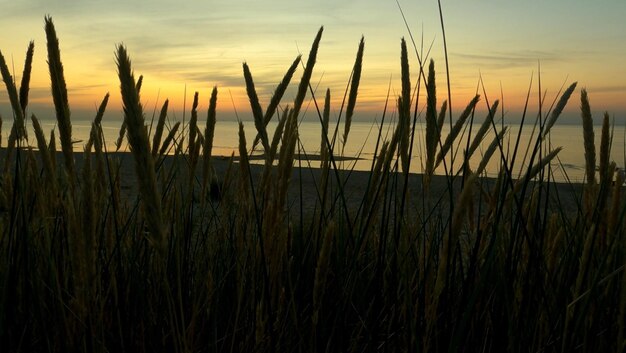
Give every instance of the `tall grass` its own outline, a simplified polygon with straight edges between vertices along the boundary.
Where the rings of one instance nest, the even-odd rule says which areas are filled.
[[[585,185],[558,185],[552,178],[560,148],[547,149],[550,132],[576,88],[575,82],[555,98],[553,108],[537,119],[534,139],[526,146],[515,145],[512,155],[503,146],[509,127],[496,128],[497,101],[490,103],[486,92],[473,98],[452,124],[448,136],[442,136],[448,101],[437,112],[434,61],[425,69],[419,60],[414,71],[428,74],[428,79],[411,83],[406,41],[400,41],[401,94],[388,100],[398,104],[383,111],[382,118],[394,114],[399,118],[388,140],[380,127],[367,184],[341,169],[329,130],[332,106],[330,89],[319,105],[310,83],[321,40],[322,28],[313,41],[293,102],[283,104],[283,97],[300,62],[299,56],[288,69],[264,113],[247,63],[242,65],[255,128],[253,137],[239,122],[239,152],[228,161],[215,160],[212,151],[217,115],[218,87],[212,89],[204,129],[199,126],[199,94],[195,94],[189,125],[169,124],[167,99],[163,104],[154,130],[147,128],[140,96],[141,79],[136,81],[127,48],[118,45],[115,56],[124,111],[120,119],[120,143],[128,138],[130,155],[107,152],[100,125],[110,96],[106,94],[95,116],[90,137],[81,154],[73,154],[70,110],[54,23],[46,16],[48,58],[61,150],[57,153],[55,131],[48,140],[36,116],[30,115],[37,145],[28,147],[23,136],[33,45],[28,48],[20,95],[1,55],[0,66],[15,119],[7,148],[0,152],[6,163],[0,177],[0,343],[3,352],[60,351],[120,352],[145,351],[208,352],[344,351],[503,351],[522,352],[623,351],[626,347],[626,261],[624,175],[611,160],[612,131],[608,113],[604,115],[597,167],[588,93],[580,91],[587,176]],[[295,168],[299,139],[298,124],[307,97],[314,102],[322,129],[320,169]],[[352,75],[343,139],[348,140],[350,120],[358,115],[355,109],[362,61],[366,54],[361,39]],[[427,152],[422,178],[409,172],[414,143]],[[258,137],[265,151],[265,163],[258,167],[249,162]],[[470,129],[475,113],[483,113],[487,116],[477,132]],[[426,123],[425,137],[410,124],[411,116]],[[494,179],[483,176],[489,162],[501,170]],[[445,165],[457,153],[463,154],[463,166]],[[267,131],[268,122],[274,117],[279,120],[275,131]],[[525,163],[516,157],[519,148],[530,156]],[[411,93],[427,91],[425,103]],[[439,164],[443,162],[445,173],[435,173]],[[479,152],[478,164],[470,163]]]

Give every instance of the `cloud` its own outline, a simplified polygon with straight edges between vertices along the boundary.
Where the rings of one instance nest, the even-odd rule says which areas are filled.
[[[451,53],[452,56],[463,61],[463,65],[474,67],[485,67],[496,70],[499,69],[524,68],[522,67],[536,66],[538,62],[543,63],[549,63],[570,62],[572,57],[579,59],[584,55],[589,55],[589,52],[582,53],[566,52],[561,51],[557,52],[553,51],[529,50],[516,50],[514,51],[496,51],[489,53]]]
[[[75,85],[69,86],[67,87],[68,93],[69,94],[73,96],[82,95],[89,95],[93,94],[93,91],[100,91],[104,92],[106,90],[107,86],[108,85],[102,84],[84,84],[82,85]]]
[[[626,85],[609,85],[601,86],[603,85],[598,86],[592,85],[590,87],[590,92],[595,93],[626,93]]]

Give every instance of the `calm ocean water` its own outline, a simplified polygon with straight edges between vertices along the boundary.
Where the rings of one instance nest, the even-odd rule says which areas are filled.
[[[552,128],[550,143],[555,148],[562,145],[563,149],[559,154],[560,163],[553,163],[554,178],[559,181],[569,180],[579,182],[584,179],[584,155],[582,126],[574,125],[557,125]],[[353,122],[344,151],[345,156],[360,156],[360,160],[343,162],[343,168],[354,168],[358,170],[370,170],[378,133],[378,125],[374,122]],[[237,153],[238,137],[238,123],[234,121],[218,121],[216,125],[213,155],[230,156],[233,152]],[[299,129],[302,150],[308,154],[315,155],[319,153],[321,137],[319,122],[301,122]],[[611,160],[615,161],[619,167],[623,168],[625,164],[625,153],[624,136],[626,132],[624,126],[617,126],[614,131],[611,155]],[[425,134],[424,126],[418,124],[414,145],[411,172],[423,172],[423,157],[425,152],[423,141]],[[108,150],[114,152],[121,122],[104,121],[102,125]],[[521,150],[518,154],[517,167],[513,170],[517,176],[527,146],[532,139],[537,137],[531,125],[524,125],[520,141]],[[73,137],[77,142],[74,149],[81,152],[90,130],[90,123],[74,122],[73,127]],[[510,126],[504,141],[505,154],[511,154],[520,126]],[[470,163],[476,167],[480,161],[482,152],[493,141],[494,134],[491,130]],[[247,120],[244,125],[249,149],[256,133],[253,122]],[[492,176],[497,173],[499,153],[495,153],[487,168],[487,174]],[[386,122],[382,129],[382,138],[390,139],[394,125]],[[41,120],[42,126],[48,137],[51,129],[55,128],[55,120]],[[599,155],[601,126],[594,126],[597,151]],[[459,168],[462,155],[459,148],[454,167]],[[344,127],[342,122],[339,128],[338,139],[340,143]],[[275,128],[275,123],[270,123],[268,130],[271,137]],[[30,133],[29,137],[31,146],[35,146],[34,134]],[[449,129],[445,126],[442,133],[442,140],[446,137]],[[311,166],[319,167],[319,162],[311,160]],[[444,173],[443,165],[437,169],[437,173]],[[478,129],[479,125],[475,124],[472,129],[474,134]],[[336,155],[342,150],[339,142]],[[121,150],[129,150],[125,144]],[[6,144],[6,136],[2,144]],[[462,146],[466,146],[464,138]],[[331,133],[335,128],[331,126]],[[55,131],[57,138],[59,133]],[[57,140],[57,146],[61,145]]]

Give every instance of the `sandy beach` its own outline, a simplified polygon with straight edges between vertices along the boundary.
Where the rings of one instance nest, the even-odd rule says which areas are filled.
[[[299,214],[301,206],[306,215],[320,205],[319,187],[322,177],[322,172],[319,168],[319,156],[308,155],[306,160],[295,159],[289,186],[287,205],[293,210],[295,214]],[[410,173],[408,177],[408,209],[416,211],[429,204],[438,207],[446,208],[450,201],[448,190],[448,177],[435,175],[432,179],[428,194],[429,201],[424,202],[423,181],[423,174]],[[336,171],[331,168],[329,178],[331,186],[334,190],[337,204],[344,204],[337,191],[338,180],[342,180],[344,198],[349,210],[356,212],[360,206],[366,192],[370,175],[369,171],[345,170]],[[109,154],[110,158],[120,161],[121,191],[128,201],[136,200],[138,193],[137,177],[135,171],[134,161],[131,152],[114,152]],[[582,189],[582,184],[552,182],[550,190],[550,199],[556,206],[557,202],[566,212],[576,212]],[[237,187],[237,181],[233,178],[238,178],[239,168],[237,157],[233,159],[231,174],[227,176],[227,171],[230,161],[230,157],[217,156],[212,158],[212,164],[217,175],[219,183],[223,183],[225,177],[230,177],[231,187]],[[188,171],[187,156],[165,156],[161,168],[168,171],[172,168],[180,170],[181,176]],[[484,192],[488,194],[493,190],[495,179],[484,177],[479,180]],[[252,179],[255,183],[259,181],[263,166],[254,162],[250,164]],[[393,173],[397,178],[390,178],[390,188],[394,179],[398,181],[398,189],[404,186],[404,175]],[[75,160],[79,169],[83,165],[83,153],[74,153]],[[453,188],[456,195],[461,189],[461,178],[457,177],[454,182]],[[201,181],[201,160],[196,169],[196,179]],[[57,152],[57,163],[63,160],[62,154]],[[527,197],[531,192],[527,191]]]
[[[319,188],[322,178],[322,171],[319,167],[319,155],[308,155],[295,160],[289,185],[287,205],[293,215],[300,214],[300,207],[305,214],[310,214],[319,208],[321,197]],[[366,171],[340,169],[336,171],[331,168],[329,178],[331,193],[327,206],[335,202],[336,207],[343,205],[344,201],[351,213],[356,213],[365,195],[370,177],[370,172]],[[425,206],[438,207],[445,211],[450,202],[448,177],[436,175],[432,178],[429,190],[425,193],[423,189],[423,174],[410,173],[408,177],[408,192],[407,205],[409,212],[417,212]],[[136,202],[139,192],[133,156],[130,152],[109,152],[109,157],[113,160],[119,161],[122,196],[129,202]],[[582,184],[552,182],[549,197],[553,205],[560,205],[566,213],[576,212],[582,192]],[[226,177],[231,182],[229,187],[237,187],[239,170],[238,157],[233,158],[230,175],[227,170],[230,163],[230,157],[216,156],[211,159],[220,186]],[[176,156],[166,155],[158,168],[169,172],[173,170],[177,172],[183,183],[187,182],[188,160],[187,156]],[[263,171],[262,158],[256,157],[251,159],[250,169],[253,182],[257,184]],[[482,185],[483,196],[490,194],[495,184],[495,178],[481,177],[478,182]],[[402,188],[404,184],[404,174],[391,172],[390,187]],[[455,195],[452,202],[456,201],[463,180],[459,177],[454,179],[453,188]],[[82,168],[84,161],[84,153],[74,152],[74,158],[78,169]],[[202,180],[202,161],[199,161],[196,170],[196,180]],[[57,168],[62,168],[63,155],[59,150],[56,155]],[[343,199],[337,189],[338,181],[343,182]],[[6,154],[6,148],[1,148],[0,156],[4,161]],[[337,159],[337,166],[342,165]],[[36,159],[38,154],[33,150]],[[531,193],[527,190],[526,197]]]

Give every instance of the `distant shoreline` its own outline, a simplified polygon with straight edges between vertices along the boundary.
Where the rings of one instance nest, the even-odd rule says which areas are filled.
[[[550,141],[551,148],[564,147],[558,156],[563,168],[557,165],[556,159],[552,164],[555,178],[566,183],[568,178],[575,182],[582,182],[585,178],[584,173],[585,163],[582,143],[582,130],[578,125],[557,124],[552,130]],[[336,151],[345,151],[344,156],[362,158],[357,160],[348,160],[349,164],[355,163],[358,170],[369,170],[376,146],[379,131],[376,127],[362,121],[353,121],[349,139],[344,147],[340,138],[336,143]],[[215,127],[215,137],[213,143],[213,155],[229,158],[233,152],[238,155],[238,124],[226,121],[218,121]],[[299,129],[300,149],[295,150],[308,156],[304,158],[312,161],[317,160],[320,149],[320,133],[319,122],[309,123],[303,122]],[[522,162],[529,162],[525,158],[527,146],[535,146],[536,131],[529,126],[520,131],[517,127],[511,126],[503,144],[504,152],[513,148],[519,133],[520,141],[515,171],[518,172]],[[104,120],[103,129],[106,145],[109,151],[115,150],[115,143],[120,135],[118,123]],[[419,132],[416,136],[411,172],[422,173],[420,157],[423,153],[423,129],[418,128]],[[74,144],[75,152],[82,152],[83,146],[89,137],[90,127],[73,124],[72,136],[75,141],[82,141]],[[622,128],[617,128],[613,141],[611,159],[618,162],[618,167],[622,167],[623,152],[619,146],[623,145],[625,136],[618,132]],[[487,175],[491,177],[497,176],[498,159],[492,158],[486,169]],[[248,140],[254,137],[256,132],[253,124],[246,124],[245,129]],[[381,140],[389,140],[393,125],[383,127]],[[493,137],[493,131],[489,131],[480,147],[486,149]],[[472,165],[477,167],[482,155],[478,153],[472,157]],[[259,145],[250,159],[262,158],[257,155],[263,151]],[[597,125],[594,129],[596,140],[600,139],[601,129]],[[35,146],[34,132],[29,133],[29,143]],[[460,155],[465,141],[458,140],[462,145],[454,152]],[[274,131],[273,120],[268,127],[268,132]],[[477,130],[481,122],[479,118],[473,125]],[[447,134],[447,127],[443,126],[442,137]],[[54,125],[49,125],[44,131],[55,129]],[[127,152],[129,149],[124,142],[122,149]],[[441,165],[436,172],[444,173]],[[336,152],[336,161],[341,160]],[[60,146],[57,139],[57,148]]]

